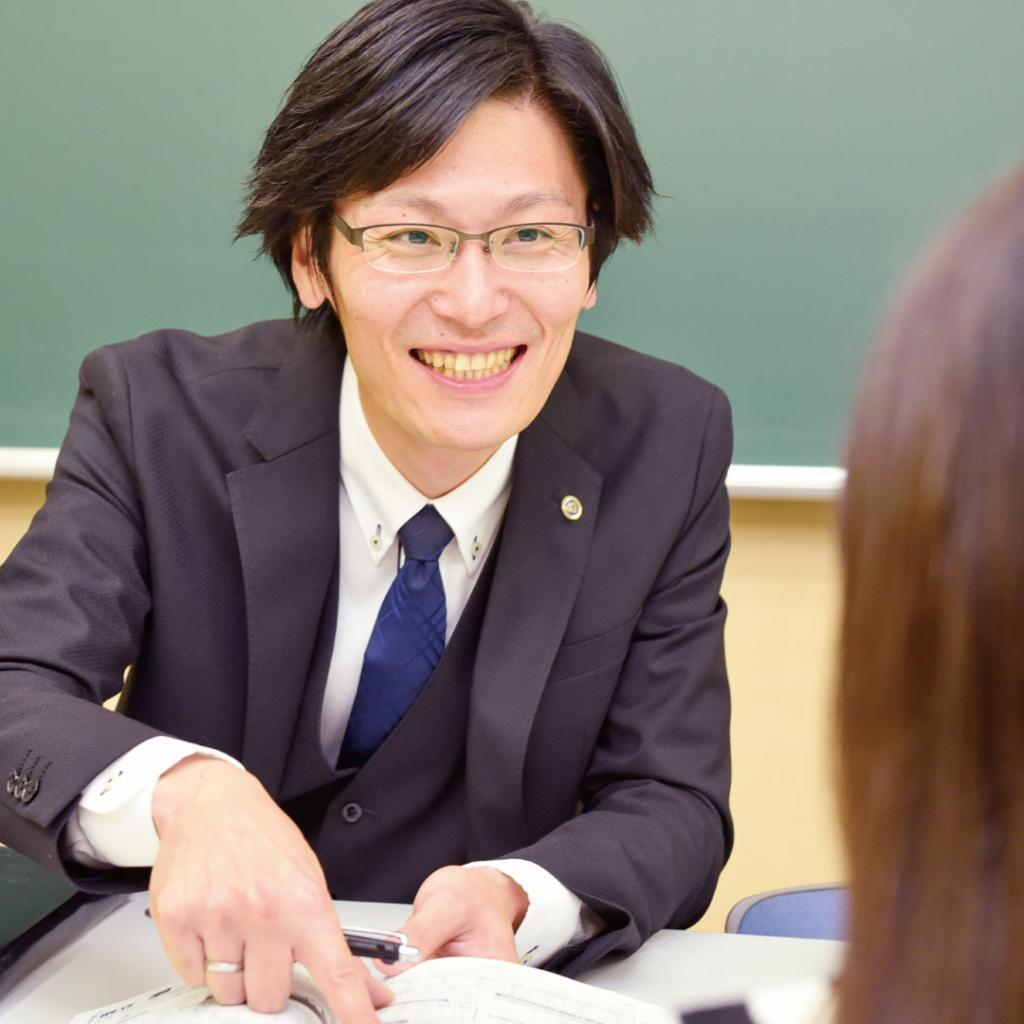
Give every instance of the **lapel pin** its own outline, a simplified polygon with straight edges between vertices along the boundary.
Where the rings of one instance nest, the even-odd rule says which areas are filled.
[[[575,495],[567,495],[562,499],[561,506],[561,510],[564,517],[571,521],[577,521],[582,517],[583,511],[583,507],[581,502]]]

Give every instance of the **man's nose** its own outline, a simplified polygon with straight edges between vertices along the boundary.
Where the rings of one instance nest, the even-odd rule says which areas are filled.
[[[483,241],[473,240],[464,242],[459,248],[454,260],[443,270],[436,275],[436,289],[432,297],[432,308],[439,316],[455,321],[470,329],[480,328],[507,311],[509,304],[508,294],[501,286],[502,268],[495,265]]]

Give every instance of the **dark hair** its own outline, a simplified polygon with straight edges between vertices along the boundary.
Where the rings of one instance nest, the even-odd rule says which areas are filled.
[[[1024,171],[1024,167],[985,196],[925,254],[883,324],[859,395],[848,443],[848,482],[841,515],[844,597],[837,709],[844,819],[853,894],[849,955],[839,991],[842,1024],[1012,1024],[1024,1021],[1024,558]]]
[[[326,278],[331,237],[330,212],[335,199],[377,192],[431,159],[480,103],[492,98],[528,97],[547,109],[566,132],[588,188],[588,204],[597,235],[589,257],[592,281],[623,236],[639,242],[651,225],[652,179],[612,72],[595,45],[574,29],[535,17],[528,3],[511,0],[373,0],[337,29],[316,50],[293,83],[281,110],[270,126],[249,178],[246,207],[235,236],[261,235],[261,253],[269,255],[292,292],[296,317],[301,309],[290,270],[292,238],[301,227],[310,226],[313,257]],[[334,316],[327,304],[306,314],[311,320]]]

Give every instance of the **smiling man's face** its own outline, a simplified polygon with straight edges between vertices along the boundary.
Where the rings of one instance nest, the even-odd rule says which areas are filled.
[[[505,440],[531,423],[546,401],[566,361],[579,313],[593,304],[595,294],[589,283],[588,249],[568,270],[527,272],[497,266],[482,242],[466,241],[446,268],[426,273],[388,273],[369,264],[362,250],[335,230],[329,259],[331,279],[350,360],[358,373],[361,398],[370,427],[385,453],[405,476],[428,495],[436,496],[468,478]],[[353,229],[380,224],[440,224],[473,233],[518,223],[587,223],[586,187],[566,137],[547,112],[527,101],[488,100],[475,110],[448,143],[430,161],[377,194],[338,201],[337,212]],[[327,290],[298,244],[293,261],[293,274],[303,303],[311,308],[328,299]]]

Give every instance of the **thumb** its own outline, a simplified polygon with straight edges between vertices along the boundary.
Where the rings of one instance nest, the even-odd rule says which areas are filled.
[[[419,950],[419,962],[434,957],[449,943],[458,939],[465,929],[466,923],[439,891],[418,899],[412,913],[399,930],[407,936],[408,944]],[[375,959],[374,964],[388,977],[396,976],[416,964],[402,963],[387,964]]]

